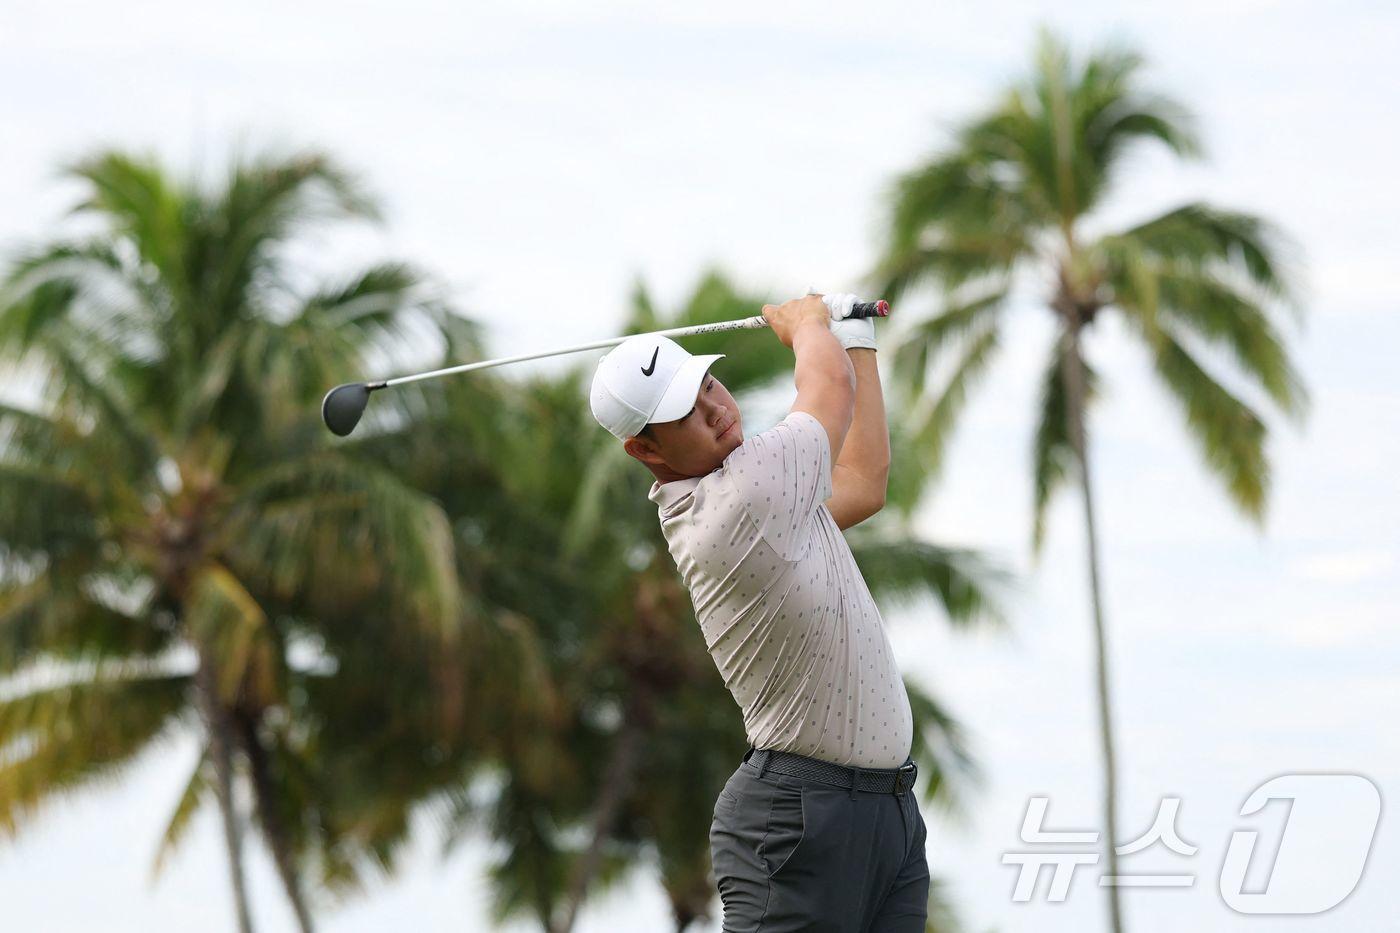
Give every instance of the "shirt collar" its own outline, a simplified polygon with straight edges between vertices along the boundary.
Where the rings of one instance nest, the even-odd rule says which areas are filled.
[[[655,480],[648,494],[649,499],[658,504],[660,509],[667,510],[680,500],[692,494],[702,477],[691,477],[669,482],[663,484]]]

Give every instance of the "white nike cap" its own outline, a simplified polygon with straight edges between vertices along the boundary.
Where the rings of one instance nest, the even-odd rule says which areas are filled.
[[[634,335],[618,345],[600,360],[592,380],[589,405],[597,421],[619,439],[635,436],[647,423],[674,421],[685,416],[695,404],[701,384],[710,366],[726,354],[692,355],[671,339],[654,335]]]

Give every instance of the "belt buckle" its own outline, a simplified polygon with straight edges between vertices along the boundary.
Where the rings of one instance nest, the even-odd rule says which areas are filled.
[[[894,792],[895,795],[901,795],[913,787],[917,774],[917,767],[912,761],[907,764],[900,767],[897,771]]]

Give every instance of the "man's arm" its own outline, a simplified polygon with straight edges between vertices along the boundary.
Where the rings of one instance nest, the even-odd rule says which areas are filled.
[[[798,395],[790,411],[803,411],[813,416],[823,427],[827,435],[833,465],[837,462],[855,413],[855,393],[856,379],[852,362],[830,327],[830,312],[819,295],[809,295],[777,306],[765,305],[762,312],[780,341],[793,350],[796,357],[794,375]]]
[[[880,511],[884,505],[890,462],[888,430],[875,349],[853,348],[847,351],[855,372],[856,384],[854,415],[832,471],[832,496],[825,502],[839,528],[843,530],[861,522]]]

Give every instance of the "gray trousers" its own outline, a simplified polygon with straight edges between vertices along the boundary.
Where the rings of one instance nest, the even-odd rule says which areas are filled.
[[[710,833],[712,864],[723,906],[723,933],[778,933],[801,930],[816,933],[924,933],[930,882],[925,853],[927,830],[912,791],[899,795],[854,791],[827,783],[760,770],[745,758],[719,794]]]

